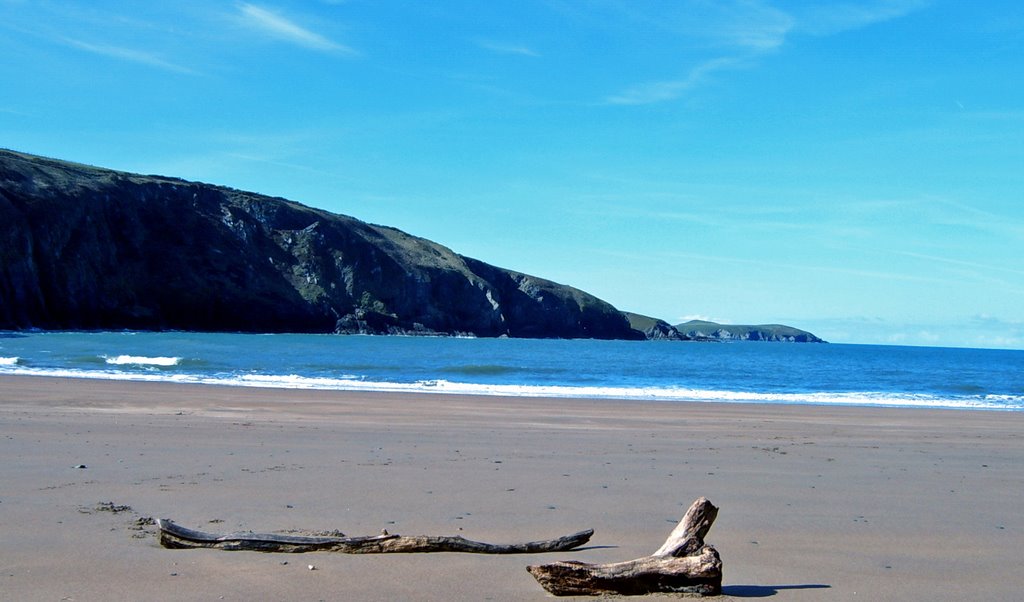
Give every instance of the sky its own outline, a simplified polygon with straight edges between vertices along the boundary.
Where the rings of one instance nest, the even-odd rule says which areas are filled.
[[[578,287],[623,309],[678,323],[692,318],[743,324],[782,323],[806,329],[832,342],[1024,349],[1024,2],[1012,1],[911,0],[789,1],[747,0],[496,0],[419,2],[390,0],[116,1],[0,0],[0,147],[116,169],[185,178],[278,196],[409,232],[489,263]]]

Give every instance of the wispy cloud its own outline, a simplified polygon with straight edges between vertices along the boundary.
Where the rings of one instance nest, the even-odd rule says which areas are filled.
[[[768,270],[789,273],[807,273],[830,274],[891,281],[954,285],[960,285],[963,281],[924,276],[915,273],[849,268],[832,265],[798,264],[789,262],[726,256],[722,255],[711,255],[692,253],[663,253],[662,257],[736,265],[754,266]]]
[[[970,321],[975,325],[991,326],[1000,328],[1009,327],[1020,329],[1024,324],[1021,320],[1007,319],[984,313],[971,316]]]
[[[475,42],[479,47],[496,53],[503,54],[517,55],[531,57],[540,57],[541,54],[529,47],[524,45],[501,42],[484,39],[476,39]]]
[[[1001,266],[932,255],[914,252],[902,251],[895,251],[893,252],[908,257],[934,263],[938,263],[965,269],[967,274],[981,278],[977,271],[998,272],[1018,276],[1024,276],[1024,270]]]
[[[279,14],[270,10],[249,3],[239,3],[237,6],[242,20],[248,26],[274,38],[313,50],[354,56],[360,53],[350,47],[336,42],[324,36],[301,26]]]
[[[761,57],[784,46],[795,32],[821,37],[898,18],[927,6],[930,0],[872,0],[860,3],[826,4],[798,12],[785,12],[761,0],[724,0],[720,2],[695,2],[685,4],[674,18],[666,19],[658,15],[643,14],[629,5],[629,17],[646,25],[670,32],[683,38],[701,40],[723,51],[721,56],[701,63],[679,78],[641,83],[628,88],[624,92],[605,98],[608,104],[631,105],[649,104],[673,100],[708,80],[710,75],[727,68],[755,64]]]
[[[1024,322],[1014,319],[1008,319],[983,313],[971,317],[965,321],[969,328],[969,332],[974,336],[973,346],[997,348],[1024,348]]]
[[[1000,110],[970,111],[966,112],[965,116],[973,119],[1017,122],[1024,121],[1024,110]]]
[[[71,38],[61,38],[61,41],[70,46],[99,55],[144,65],[178,73],[193,75],[199,74],[194,70],[166,60],[155,54],[149,52],[131,48],[102,44],[95,44]]]
[[[335,177],[337,174],[301,164],[292,162],[278,160],[268,157],[249,153],[231,152],[224,152],[226,157],[248,162],[257,163],[299,171],[326,176]]]
[[[745,48],[760,51],[773,49],[783,44],[788,33],[794,25],[794,18],[788,13],[774,7],[762,0],[677,0],[652,8],[649,3],[623,2],[615,5],[615,9],[610,18],[616,21],[638,24],[644,29],[666,33],[712,47]]]
[[[972,316],[954,316],[939,323],[933,323],[911,319],[897,320],[876,317],[854,316],[821,318],[814,320],[803,320],[803,325],[829,340],[865,344],[887,344],[990,348],[1024,349],[1024,325],[1017,321],[1001,319],[983,314]],[[949,323],[963,324],[962,328],[956,329],[950,334]]]
[[[717,4],[722,12],[713,22],[707,35],[713,36],[720,44],[743,48],[758,52],[765,52],[773,50],[783,45],[795,22],[791,15],[757,0],[741,0],[737,2]]]
[[[852,3],[826,3],[812,7],[798,17],[797,26],[798,31],[820,36],[856,29],[902,17],[929,5],[929,0],[875,0],[870,2]]]
[[[678,79],[644,83],[636,85],[606,99],[607,104],[622,105],[637,105],[657,103],[677,98],[688,90],[703,82],[710,75],[718,71],[730,68],[736,68],[741,62],[739,58],[725,57],[719,57],[705,62],[691,69],[685,77]]]
[[[676,323],[683,323],[691,321],[696,321],[711,322],[719,324],[726,324],[731,323],[731,320],[721,318],[717,318],[701,314],[689,314],[687,315],[676,317]]]
[[[616,105],[645,105],[673,100],[708,80],[716,72],[751,64],[753,60],[782,46],[794,25],[794,20],[790,15],[759,0],[736,0],[731,2],[690,3],[672,18],[664,19],[656,15],[642,15],[633,11],[631,18],[685,39],[701,40],[720,51],[722,55],[699,63],[677,78],[641,83],[606,98],[605,103]]]

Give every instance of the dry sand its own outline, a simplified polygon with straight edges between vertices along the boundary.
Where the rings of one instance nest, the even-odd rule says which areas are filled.
[[[705,495],[722,509],[708,539],[724,558],[726,599],[771,597],[777,600],[1020,600],[1024,594],[1024,505],[1024,413],[503,398],[272,390],[0,376],[0,599],[13,600],[552,600],[523,568],[559,558],[606,563],[643,556],[658,548],[692,500]],[[351,535],[390,533],[453,535],[497,543],[541,539],[594,527],[596,535],[584,550],[548,555],[498,556],[444,554],[354,556],[328,553],[292,555],[160,548],[151,527],[134,524],[145,517],[165,517],[207,531],[341,530]],[[114,513],[103,502],[131,508]]]

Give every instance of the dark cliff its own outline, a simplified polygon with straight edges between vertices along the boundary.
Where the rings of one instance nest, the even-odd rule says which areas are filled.
[[[282,199],[166,177],[136,175],[0,150],[0,329],[169,329],[213,331],[462,334],[491,337],[643,339],[622,314],[609,304],[579,290],[463,257],[440,245],[393,229],[322,211]]]
[[[633,329],[643,333],[646,339],[651,340],[659,340],[690,341],[695,339],[680,332],[676,328],[663,320],[643,315],[630,312],[623,312]]]

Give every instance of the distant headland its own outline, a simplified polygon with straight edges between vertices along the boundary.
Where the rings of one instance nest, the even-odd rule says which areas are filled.
[[[672,325],[662,320],[628,312],[624,312],[633,329],[645,333],[645,338],[655,340],[714,341],[745,341],[817,343],[827,342],[809,332],[789,326],[776,324],[756,325],[732,325],[698,320]]]
[[[476,336],[482,337],[707,340],[823,342],[811,333],[782,325],[734,326],[693,321],[673,326],[664,321],[622,311],[585,291],[460,255],[440,244],[391,228],[264,195],[168,177],[127,173],[0,149],[0,329],[110,329]]]

